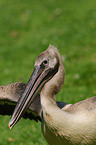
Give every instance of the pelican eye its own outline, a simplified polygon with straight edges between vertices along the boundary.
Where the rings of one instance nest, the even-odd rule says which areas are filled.
[[[48,63],[48,60],[44,60],[43,63],[45,65],[49,64]]]

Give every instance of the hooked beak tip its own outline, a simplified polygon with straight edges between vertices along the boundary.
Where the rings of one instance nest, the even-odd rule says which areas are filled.
[[[12,129],[12,125],[10,124],[12,124],[11,119],[8,124],[8,128],[11,130]]]
[[[10,129],[11,129],[10,124],[9,122],[8,127]]]

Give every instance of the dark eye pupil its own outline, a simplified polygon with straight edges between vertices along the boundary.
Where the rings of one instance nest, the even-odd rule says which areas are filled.
[[[44,62],[45,66],[47,64],[47,60],[44,60],[43,64]]]

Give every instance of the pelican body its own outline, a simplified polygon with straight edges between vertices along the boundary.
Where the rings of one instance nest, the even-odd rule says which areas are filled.
[[[49,145],[96,145],[96,97],[93,97],[77,103],[72,105],[70,104],[69,106],[61,108],[58,107],[55,100],[55,95],[60,91],[62,87],[64,82],[65,72],[61,57],[57,49],[57,48],[54,47],[50,45],[48,49],[40,54],[37,58],[35,63],[34,70],[29,80],[24,92],[20,97],[12,116],[10,120],[8,125],[10,129],[14,126],[23,115],[27,109],[35,99],[36,98],[38,93],[40,92],[40,99],[42,110],[42,124],[41,126],[43,134],[45,138]]]

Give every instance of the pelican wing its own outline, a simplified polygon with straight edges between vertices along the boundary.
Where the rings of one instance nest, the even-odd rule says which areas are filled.
[[[16,82],[17,83],[7,84],[9,85],[0,86],[0,115],[12,115],[12,114],[17,103],[19,98],[23,92],[26,86],[26,83]],[[40,96],[38,95],[34,101],[27,110],[23,116],[23,118],[26,118],[24,119],[29,118],[30,120],[34,119],[32,120],[39,121],[37,120],[41,121],[41,113],[42,111],[40,101]],[[58,101],[56,102],[58,107],[62,109],[63,107],[67,106],[67,103]]]
[[[0,114],[3,115],[12,115],[13,112],[17,102],[20,96],[24,90],[26,86],[26,84],[25,83],[17,82],[16,83],[8,84],[9,85],[0,86]],[[40,113],[41,115],[41,108],[40,101],[39,97],[40,98],[38,94],[38,96],[36,100],[35,98],[34,103],[32,103],[23,116],[23,118],[28,118],[32,120],[33,118],[36,121],[41,120]]]

